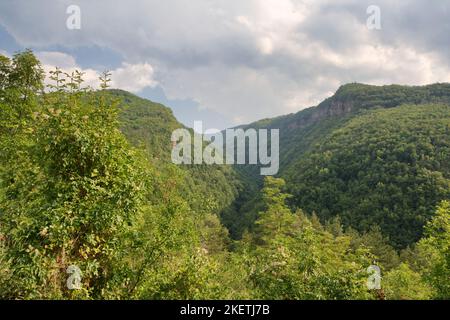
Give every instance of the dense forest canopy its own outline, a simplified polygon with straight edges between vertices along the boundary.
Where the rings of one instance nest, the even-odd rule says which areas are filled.
[[[168,108],[120,90],[108,90],[109,73],[102,74],[100,90],[85,87],[81,72],[66,74],[57,68],[48,75],[51,84],[45,86],[43,68],[32,52],[27,50],[11,57],[0,56],[0,298],[5,299],[449,299],[450,293],[449,118],[450,85],[442,84],[420,87],[347,85],[317,107],[307,109],[296,114],[262,121],[249,126],[281,129],[281,177],[256,178],[254,168],[246,166],[176,166],[169,161],[170,133],[181,126]],[[383,277],[379,287],[367,286],[371,264],[380,267]]]
[[[424,224],[428,221],[440,201],[448,199],[449,168],[448,147],[450,142],[449,127],[450,84],[437,84],[413,87],[395,85],[385,86],[374,86],[354,83],[340,87],[335,94],[317,106],[289,115],[257,122],[244,127],[258,127],[280,128],[280,176],[287,181],[287,191],[294,196],[288,201],[292,209],[302,209],[310,214],[316,213],[323,222],[339,215],[344,225],[364,232],[376,225],[380,227],[384,235],[390,238],[390,243],[398,248],[404,248],[414,243],[421,237]],[[250,165],[238,169],[248,181],[258,188],[257,170]],[[245,199],[240,217],[250,217],[242,222],[250,228],[256,215],[247,213],[249,201]],[[256,202],[257,197],[251,197],[250,202]],[[239,230],[233,233],[241,235]]]
[[[450,105],[404,105],[391,109],[378,109],[361,113],[343,126],[336,130],[290,167],[284,174],[288,178],[290,189],[294,196],[293,204],[309,212],[316,212],[321,218],[326,220],[339,214],[345,225],[354,227],[362,231],[367,231],[374,224],[379,226],[396,247],[404,248],[420,239],[423,225],[431,218],[435,207],[439,202],[450,197]]]

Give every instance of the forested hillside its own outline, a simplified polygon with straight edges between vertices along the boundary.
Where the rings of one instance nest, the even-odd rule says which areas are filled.
[[[256,178],[252,168],[224,166],[176,166],[169,161],[171,131],[180,126],[168,108],[122,91],[108,89],[109,75],[106,71],[101,78],[101,88],[86,88],[81,72],[66,74],[57,69],[49,74],[50,85],[45,86],[43,68],[30,50],[9,57],[0,56],[0,299],[450,299],[450,214],[448,173],[449,141],[449,84],[414,88],[396,86],[374,87],[354,84],[342,87],[337,94],[320,105],[292,115],[259,122],[254,127],[281,127],[281,177]],[[367,272],[370,265],[379,266],[382,274],[381,286],[369,286],[375,274]]]
[[[354,227],[361,231],[368,231],[372,225],[378,225],[396,247],[402,248],[419,240],[422,234],[422,227],[431,217],[437,203],[450,197],[450,105],[404,105],[393,109],[380,109],[363,112],[332,133],[289,167],[282,175],[288,177],[289,189],[293,195],[292,204],[310,212],[316,212],[324,221],[338,214],[345,225]]]
[[[173,130],[184,127],[174,116],[170,108],[164,106],[139,97],[125,91],[112,89],[105,92],[107,96],[118,101],[120,129],[126,137],[134,146],[145,150],[153,163],[157,166],[171,162],[170,156],[172,147],[171,136]],[[207,206],[217,214],[232,204],[240,191],[244,186],[236,171],[229,166],[205,165],[185,165],[177,168],[187,172],[184,176],[186,189],[183,194],[193,193],[202,196],[203,201],[201,205]]]
[[[289,202],[293,208],[301,208],[310,214],[315,213],[324,221],[340,215],[345,226],[350,226],[364,232],[377,225],[396,248],[404,248],[418,240],[422,234],[422,229],[441,200],[448,199],[449,164],[450,84],[436,84],[420,87],[411,87],[394,85],[378,87],[360,84],[349,84],[339,88],[335,94],[317,106],[290,115],[260,121],[243,127],[259,127],[280,128],[280,176],[286,180],[288,192],[293,195]],[[258,181],[256,168],[246,166],[241,169],[251,176],[250,181]],[[253,221],[247,220],[245,224],[251,227]]]

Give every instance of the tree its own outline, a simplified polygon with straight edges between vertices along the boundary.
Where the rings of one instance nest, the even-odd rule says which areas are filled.
[[[414,271],[405,263],[401,263],[398,267],[390,271],[383,277],[382,285],[387,300],[427,300],[431,298],[433,294],[433,289],[424,282],[420,274]]]
[[[264,187],[262,190],[262,202],[266,210],[259,213],[259,217],[255,224],[254,238],[257,243],[262,245],[270,243],[273,239],[274,236],[289,232],[295,229],[296,225],[295,226],[296,219],[284,202],[290,196],[282,192],[282,188],[286,185],[283,179],[267,177],[265,179]]]
[[[26,298],[101,297],[110,284],[110,280],[115,272],[115,260],[122,249],[123,240],[131,229],[135,218],[139,215],[143,184],[141,179],[145,176],[138,152],[130,147],[118,129],[116,106],[95,97],[81,96],[64,92],[55,92],[41,100],[42,105],[27,124],[26,137],[21,147],[14,141],[19,152],[10,159],[20,157],[21,161],[2,170],[1,186],[5,193],[4,200],[0,203],[1,217],[1,233],[5,235],[6,256],[14,267],[12,272],[10,291],[3,293],[10,297]],[[76,265],[82,272],[82,290],[69,291],[66,284],[68,276],[66,272],[70,265]],[[27,68],[21,68],[10,76],[16,82],[25,88],[36,88],[26,73]]]
[[[397,251],[389,244],[389,239],[382,234],[380,227],[375,225],[367,232],[361,234],[351,229],[347,231],[347,234],[351,234],[352,238],[352,245],[354,248],[361,247],[367,247],[374,256],[374,260],[373,263],[380,267],[383,273],[388,271],[398,266],[400,262]]]
[[[450,201],[443,201],[438,207],[434,216],[427,224],[425,228],[425,236],[418,244],[418,249],[421,255],[425,257],[426,264],[423,268],[422,272],[426,281],[436,290],[435,298],[440,299],[450,299],[450,210]]]
[[[288,196],[281,191],[284,181],[280,179],[266,178],[263,190],[263,197],[266,211],[260,213],[253,242],[250,246],[251,267],[250,277],[258,297],[265,299],[342,299],[369,298],[368,292],[364,286],[365,275],[364,271],[369,262],[369,257],[364,249],[351,250],[350,245],[350,237],[343,235],[335,237],[321,226],[316,229],[305,214],[299,210],[294,214],[287,207],[284,202]]]

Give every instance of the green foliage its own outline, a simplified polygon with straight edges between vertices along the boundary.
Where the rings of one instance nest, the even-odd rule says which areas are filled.
[[[19,129],[24,126],[26,120],[28,120],[32,110],[36,108],[36,101],[37,93],[43,89],[43,82],[44,74],[40,63],[32,53],[31,51],[27,50],[23,52],[15,54],[12,59],[0,55],[0,105],[1,109],[0,118],[0,132],[3,138],[9,138],[11,134],[16,134]]]
[[[380,109],[366,112],[350,120],[346,125],[330,134],[325,141],[317,145],[285,173],[289,176],[289,190],[294,196],[293,204],[309,212],[315,211],[324,221],[338,214],[345,225],[354,227],[360,231],[368,231],[373,225],[379,225],[383,233],[388,236],[392,244],[399,248],[412,244],[420,238],[422,227],[431,216],[435,205],[441,200],[450,197],[450,186],[449,171],[450,155],[449,121],[450,107],[441,105],[428,105],[424,106],[403,106],[391,109]]]
[[[402,263],[397,268],[392,270],[385,275],[382,282],[386,299],[391,300],[427,300],[432,298],[433,292],[431,288],[423,280],[420,274],[410,269],[409,265]]]
[[[113,99],[117,99],[120,111],[119,115],[121,131],[134,146],[145,150],[154,166],[165,167],[170,160],[172,144],[171,137],[173,130],[185,127],[175,119],[171,110],[165,106],[143,99],[124,91],[113,89],[101,93]],[[219,213],[229,207],[237,197],[238,193],[242,188],[238,175],[229,166],[185,165],[180,167],[184,171],[185,187],[181,192],[185,194],[185,198],[197,201],[197,203],[191,203],[196,211],[205,210],[209,212]],[[200,193],[204,197],[197,197]]]
[[[381,268],[382,272],[386,272],[396,267],[400,264],[400,259],[399,255],[395,249],[389,244],[389,239],[384,236],[383,235],[380,228],[377,226],[373,226],[369,231],[361,234],[350,228],[345,232],[352,237],[352,246],[355,248],[361,247],[368,248],[373,255],[374,255],[374,259],[373,263]]]
[[[121,130],[130,142],[135,146],[143,148],[147,151],[150,157],[164,160],[165,162],[169,162],[170,158],[171,144],[170,140],[172,131],[183,126],[175,119],[171,110],[163,105],[151,102],[124,91],[115,89],[111,89],[101,93],[113,99],[116,99],[119,103],[120,114],[119,112],[120,126]]]
[[[323,222],[339,214],[344,225],[353,227],[361,231],[368,231],[373,225],[379,225],[384,236],[388,237],[391,244],[397,248],[409,246],[420,238],[422,228],[431,215],[436,204],[448,196],[446,180],[449,172],[448,159],[449,131],[448,127],[449,109],[443,106],[450,106],[450,84],[443,83],[424,86],[375,86],[354,83],[341,86],[335,94],[315,107],[304,109],[297,113],[259,121],[242,128],[271,128],[280,129],[280,176],[287,181],[287,191],[293,195],[290,204],[309,213],[316,212]],[[252,205],[258,202],[258,192],[254,191],[252,196],[238,206],[234,219],[256,218],[255,212],[249,214]],[[255,189],[260,189],[257,167],[248,165],[239,168],[242,177]],[[400,223],[404,226],[400,230],[396,226]],[[416,191],[420,195],[416,202]]]
[[[214,183],[228,185],[224,176],[228,170],[205,167],[192,176],[190,168],[177,168],[162,157],[170,151],[168,142],[164,145],[157,142],[170,141],[170,131],[179,126],[167,108],[150,103],[122,91],[91,92],[82,86],[82,73],[66,74],[57,69],[50,74],[50,93],[42,94],[35,89],[20,106],[16,102],[21,95],[7,95],[21,90],[12,85],[2,88],[2,96],[7,96],[10,109],[2,108],[4,118],[5,130],[1,145],[2,151],[0,178],[1,213],[0,230],[0,274],[1,296],[7,298],[168,298],[219,297],[225,293],[219,276],[207,281],[206,276],[218,274],[219,261],[227,261],[227,233],[216,216],[209,213],[228,203],[234,191],[229,191],[223,199],[206,187],[208,181],[202,181],[205,177],[219,179]],[[77,265],[82,270],[82,290],[68,290],[66,269],[71,265]],[[2,71],[11,72],[10,61],[2,56]],[[143,122],[133,131],[132,117],[140,115]],[[129,140],[140,150],[130,146],[119,129],[119,125]],[[166,116],[172,127],[160,122],[159,116]],[[109,81],[106,72],[102,80],[105,90]],[[148,145],[140,143],[150,136],[154,138]],[[29,72],[41,72],[38,65]],[[16,111],[24,105],[23,113]],[[8,129],[15,123],[14,132]]]
[[[86,102],[73,95],[58,92],[45,97],[39,110],[33,114],[33,120],[28,123],[26,145],[18,148],[20,161],[2,171],[2,186],[5,190],[5,200],[0,204],[2,232],[6,235],[7,256],[11,258],[15,269],[11,279],[15,284],[12,295],[24,298],[52,298],[73,296],[66,288],[66,268],[71,265],[77,265],[83,272],[83,293],[77,293],[87,297],[101,297],[103,288],[107,286],[114,268],[112,264],[121,246],[121,240],[127,232],[139,211],[142,170],[139,164],[139,155],[129,147],[125,139],[117,128],[117,111],[114,105],[104,103],[104,98]]]
[[[422,270],[425,279],[436,291],[435,298],[440,299],[450,299],[450,212],[450,202],[446,201],[443,201],[438,208],[435,215],[427,224],[425,230],[425,238],[418,243],[418,249],[421,255],[425,257],[426,263]]]
[[[370,298],[369,294],[364,286],[366,275],[363,271],[365,266],[369,264],[369,256],[367,251],[363,249],[352,250],[350,243],[350,237],[342,235],[336,237],[319,226],[315,228],[308,217],[301,212],[292,213],[283,202],[288,196],[281,191],[285,181],[280,179],[266,178],[265,185],[263,189],[266,211],[260,213],[255,232],[247,250],[251,261],[250,278],[255,288],[257,297],[265,299],[349,299]]]
[[[0,299],[369,299],[385,297],[389,299],[449,299],[450,204],[444,200],[433,215],[435,204],[449,196],[449,107],[441,104],[397,107],[404,102],[419,104],[426,102],[449,103],[449,85],[441,84],[424,87],[376,87],[354,84],[341,87],[333,98],[295,115],[263,120],[255,126],[282,127],[282,175],[286,180],[270,177],[263,181],[255,176],[255,168],[244,166],[176,166],[170,163],[170,137],[172,130],[182,127],[169,109],[120,90],[109,90],[110,73],[103,73],[99,92],[83,86],[83,74],[77,71],[67,74],[58,68],[50,73],[48,90],[43,92],[43,72],[39,62],[29,50],[10,58],[0,57]],[[380,265],[383,273],[382,290],[375,293],[366,289],[367,267],[372,264]],[[81,271],[81,287],[73,291],[67,287],[68,268],[76,265]],[[399,254],[396,248],[411,245]],[[424,237],[416,243],[425,225]]]

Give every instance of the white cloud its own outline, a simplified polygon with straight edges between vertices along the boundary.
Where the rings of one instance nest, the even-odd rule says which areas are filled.
[[[67,54],[62,52],[50,51],[40,51],[42,52],[37,52],[36,55],[39,59],[43,65],[52,66],[57,66],[63,69],[65,69],[76,68],[77,66],[75,59],[75,58]]]
[[[146,87],[153,87],[158,84],[154,79],[154,69],[150,64],[146,63],[131,64],[127,63],[123,63],[121,67],[111,71],[112,75],[111,87],[121,89],[135,93],[140,91]],[[36,55],[40,60],[47,75],[46,83],[50,83],[49,72],[55,69],[55,67],[59,67],[62,71],[70,74],[76,70],[80,71],[84,73],[83,78],[85,80],[85,84],[94,88],[98,88],[100,83],[99,78],[103,70],[96,70],[88,68],[84,69],[77,65],[75,58],[65,53],[53,51],[44,51],[42,52],[37,52]]]
[[[154,69],[150,64],[146,63],[135,64],[123,63],[122,67],[112,71],[112,87],[118,88],[132,92],[138,92],[147,87],[154,87],[158,84],[154,79]]]
[[[366,26],[366,8],[373,2],[369,0],[246,0],[199,0],[187,2],[183,0],[137,0],[129,2],[115,0],[77,1],[82,13],[82,30],[70,31],[65,28],[65,8],[73,2],[66,0],[57,1],[45,0],[34,2],[17,0],[0,3],[0,21],[21,45],[43,47],[56,45],[70,47],[89,46],[93,45],[109,48],[121,54],[125,60],[124,64],[115,70],[114,85],[136,92],[147,86],[154,86],[158,82],[170,99],[191,99],[197,101],[203,109],[210,109],[238,122],[245,122],[295,111],[315,104],[336,90],[339,85],[353,81],[377,84],[422,84],[440,81],[450,81],[450,26],[448,22],[449,2],[430,3],[418,0],[405,0],[399,5],[387,0],[378,0],[382,15],[382,30],[368,30]],[[70,59],[53,54],[53,62],[75,64]],[[87,69],[87,75],[92,80],[99,75],[97,70]]]

